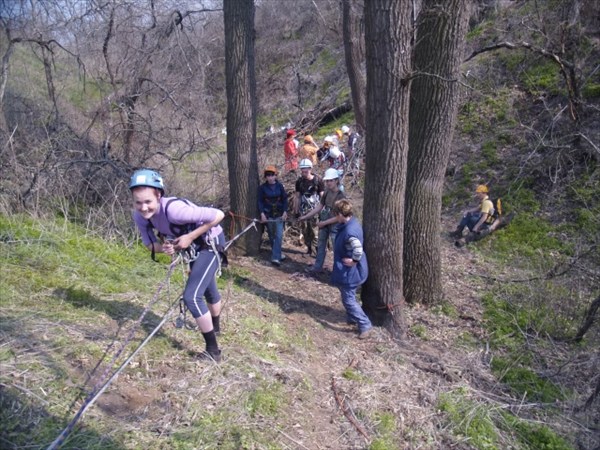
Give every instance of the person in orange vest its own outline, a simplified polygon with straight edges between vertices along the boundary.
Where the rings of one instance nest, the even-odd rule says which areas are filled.
[[[284,146],[285,168],[286,173],[295,173],[298,167],[298,153],[297,146],[295,142],[295,138],[296,134],[295,130],[289,129],[286,134],[286,138],[284,142]]]
[[[299,149],[299,157],[300,161],[305,159],[309,159],[314,167],[317,163],[317,152],[319,149],[313,139],[311,135],[306,135],[304,138],[304,142],[303,146]]]

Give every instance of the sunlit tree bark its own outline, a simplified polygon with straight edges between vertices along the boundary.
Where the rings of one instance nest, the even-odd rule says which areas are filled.
[[[365,2],[365,25],[367,84],[366,174],[364,202],[365,249],[369,259],[369,278],[363,288],[362,296],[364,308],[376,324],[387,325],[399,337],[403,331],[402,321],[403,287],[402,267],[403,249],[404,200],[408,146],[408,121],[412,49],[411,44],[412,35],[411,6],[409,2],[390,0],[377,0]]]
[[[357,0],[342,0],[343,12],[343,33],[346,67],[349,79],[356,123],[359,132],[363,133],[365,129],[366,89],[366,83],[361,68],[362,63],[364,59],[364,33],[362,23],[362,16],[361,12],[358,8]]]
[[[253,0],[224,0],[224,7],[227,111],[227,154],[229,177],[231,210],[237,214],[247,217],[254,217],[256,213],[258,182],[258,170],[256,140],[256,90],[254,48],[254,7]],[[259,242],[259,233],[252,232],[246,234],[239,245],[249,254],[258,254]]]
[[[409,145],[404,240],[404,294],[407,302],[437,303],[442,297],[440,238],[441,199],[445,172],[450,152],[460,93],[460,86],[457,82],[464,49],[464,41],[468,18],[466,0],[450,0],[442,4],[435,0],[424,0],[417,24],[417,37],[413,60],[415,76],[411,88]]]

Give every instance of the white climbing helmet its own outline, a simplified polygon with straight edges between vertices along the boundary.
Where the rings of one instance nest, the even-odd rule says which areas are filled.
[[[299,166],[300,169],[312,168],[313,166],[313,165],[310,159],[305,158],[300,161]]]
[[[332,180],[340,178],[337,170],[333,168],[330,168],[326,170],[324,175],[323,180],[327,181],[328,180]]]
[[[329,152],[329,156],[334,159],[337,159],[341,154],[339,147],[335,146],[331,148]]]

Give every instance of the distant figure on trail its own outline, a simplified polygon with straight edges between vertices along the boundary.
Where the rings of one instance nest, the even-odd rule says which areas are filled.
[[[322,147],[317,151],[317,157],[318,161],[322,162],[325,161],[329,154],[329,150],[334,146],[334,140],[332,136],[326,136],[324,139]],[[323,162],[321,165],[325,165]]]
[[[223,231],[219,224],[224,217],[224,213],[217,209],[198,206],[187,200],[174,197],[165,197],[163,179],[157,172],[145,169],[137,171],[132,175],[129,186],[132,195],[134,211],[133,219],[141,235],[142,242],[153,253],[164,253],[173,257],[175,253],[186,250],[198,256],[190,265],[190,272],[183,294],[183,300],[194,318],[204,338],[206,345],[205,351],[199,355],[201,359],[209,358],[218,363],[221,359],[221,351],[218,346],[217,335],[220,331],[221,296],[217,289],[216,274],[219,264],[220,253],[225,243]]]
[[[358,325],[358,339],[366,339],[372,332],[372,323],[364,312],[356,297],[356,292],[359,286],[365,282],[368,276],[368,269],[367,258],[363,248],[363,230],[357,219],[353,215],[352,203],[345,199],[334,202],[333,214],[338,223],[334,246],[334,260],[331,281],[340,291],[343,304],[346,310],[346,322],[351,325]]]
[[[331,239],[332,246],[334,242],[337,223],[337,219],[332,213],[335,202],[345,198],[344,194],[339,188],[339,178],[337,170],[330,168],[325,173],[323,179],[325,183],[325,191],[318,205],[313,209],[299,218],[300,221],[307,220],[319,215],[318,229],[319,228],[316,258],[314,264],[306,270],[310,273],[322,273],[327,249],[327,240]]]
[[[300,160],[309,159],[313,165],[317,165],[317,152],[319,149],[315,143],[311,135],[306,135],[304,138],[304,143],[299,150],[298,155]]]
[[[284,142],[285,171],[287,175],[289,173],[294,173],[298,167],[298,155],[297,142],[294,138],[296,134],[295,130],[289,129],[286,133],[286,138]]]
[[[468,228],[470,232],[479,233],[485,229],[489,228],[494,222],[495,218],[494,216],[495,210],[493,202],[489,199],[489,190],[487,186],[483,184],[477,186],[475,193],[480,202],[479,206],[465,211],[461,220],[455,231],[450,234],[452,238],[460,239],[462,236],[464,228]]]
[[[268,165],[264,171],[265,182],[259,186],[258,197],[258,207],[260,214],[260,219],[261,223],[266,223],[270,243],[272,248],[271,261],[273,265],[279,266],[285,257],[282,253],[282,245],[284,221],[287,220],[287,211],[288,207],[287,194],[283,185],[277,179],[277,171],[276,167],[272,165]]]
[[[347,136],[346,149],[346,154],[347,160],[351,161],[351,166],[349,167],[349,171],[354,177],[356,179],[358,178],[360,169],[360,157],[356,154],[357,150],[357,143],[360,136],[357,132],[352,132],[348,126],[344,125],[341,129],[344,135]]]
[[[312,173],[313,163],[308,159],[302,159],[299,165],[301,171],[301,175],[297,180],[295,184],[294,205],[294,213],[296,216],[306,214],[318,205],[323,194],[324,190],[324,181],[317,175]],[[301,222],[301,226],[304,242],[307,246],[307,254],[312,255],[313,246],[316,246],[316,218]]]

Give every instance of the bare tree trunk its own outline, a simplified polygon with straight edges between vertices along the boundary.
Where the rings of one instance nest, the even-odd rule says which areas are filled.
[[[590,305],[583,323],[579,329],[574,339],[574,340],[578,342],[582,340],[584,336],[591,327],[598,317],[598,312],[600,308],[600,296],[598,296]]]
[[[362,17],[357,5],[357,0],[342,0],[343,12],[343,35],[346,67],[349,79],[357,129],[363,135],[366,128],[365,111],[366,113],[366,83],[361,68],[365,53],[362,22]]]
[[[154,18],[153,23],[142,36],[142,57],[135,64],[132,75],[127,79],[132,81],[126,85],[125,92],[118,101],[121,124],[123,131],[123,160],[130,165],[133,149],[133,140],[136,130],[136,104],[142,95],[144,84],[151,80],[150,73],[150,68],[153,58],[161,51],[183,20],[182,14],[176,10],[171,13],[165,22],[157,26]],[[107,33],[103,43],[103,53],[106,65],[115,93],[118,88],[114,78],[109,59],[109,43],[113,36],[114,18],[115,11],[113,6],[110,15]],[[145,42],[150,42],[146,48]]]
[[[413,60],[415,75],[411,89],[409,146],[404,243],[404,293],[407,303],[420,302],[430,304],[440,301],[442,297],[440,240],[440,226],[441,204],[444,176],[450,152],[450,145],[456,120],[460,90],[457,80],[463,55],[468,16],[466,9],[466,0],[451,0],[441,3],[436,0],[424,0],[417,24],[417,38]]]
[[[402,2],[395,0],[374,0],[365,3],[367,86],[366,173],[364,208],[365,248],[369,260],[370,273],[362,293],[363,304],[366,311],[376,324],[388,326],[397,337],[401,337],[405,328],[402,323],[403,287],[402,267],[403,249],[404,200],[408,146],[408,122],[412,48],[411,40],[412,34],[411,9],[410,2]]]
[[[231,210],[235,213],[247,217],[254,217],[257,211],[258,171],[256,135],[256,113],[257,109],[254,48],[254,20],[255,10],[253,0],[225,0],[223,4],[225,37],[226,80],[227,102],[227,156],[229,177]],[[255,231],[245,235],[239,245],[249,254],[258,254],[259,246],[259,235]]]
[[[52,71],[52,64],[51,57],[52,51],[46,43],[40,43],[41,50],[42,54],[42,59],[44,67],[45,76],[47,84],[48,94],[53,106],[54,123],[57,124],[58,123],[59,115],[53,78]]]

